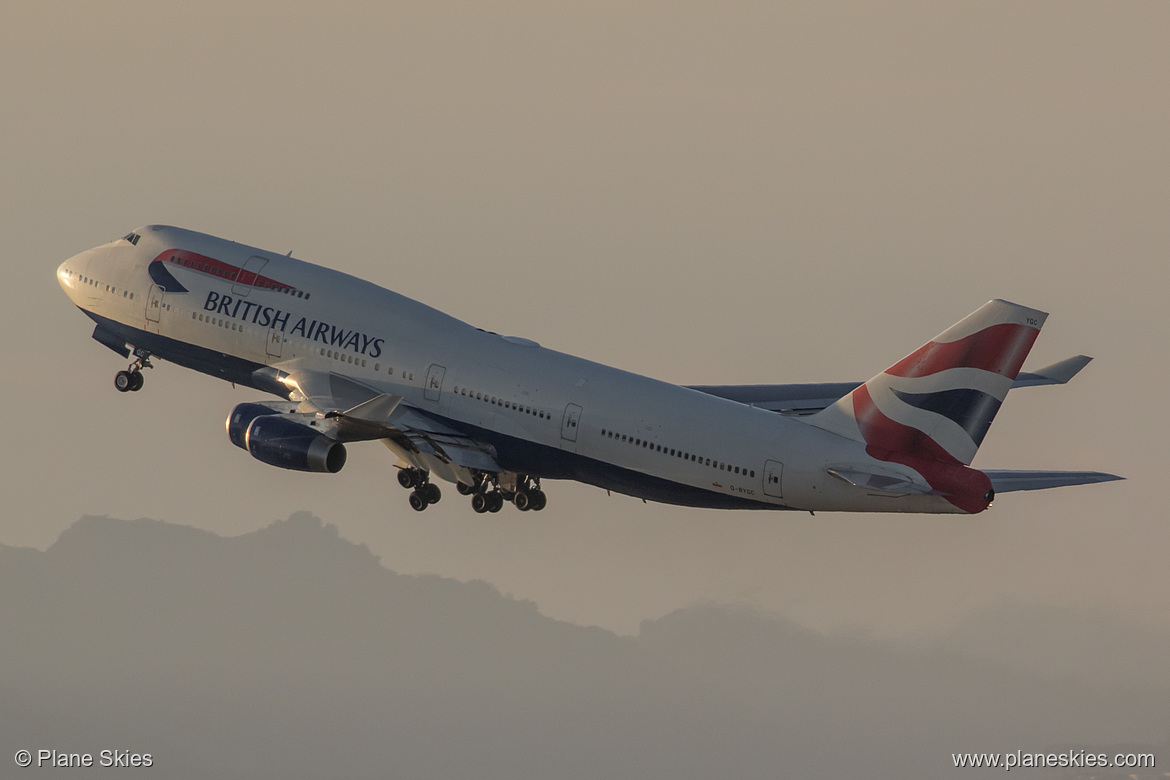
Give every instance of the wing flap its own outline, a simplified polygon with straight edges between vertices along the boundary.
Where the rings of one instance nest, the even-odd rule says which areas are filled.
[[[401,447],[404,438],[415,451],[437,458],[444,463],[453,463],[464,468],[496,472],[503,470],[496,461],[491,447],[445,423],[440,422],[421,412],[404,405],[393,416],[391,422],[401,436],[390,438]]]

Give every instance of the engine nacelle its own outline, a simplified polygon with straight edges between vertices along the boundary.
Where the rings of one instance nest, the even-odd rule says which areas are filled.
[[[266,403],[244,403],[236,406],[232,411],[226,421],[227,434],[232,443],[243,449],[248,449],[245,438],[248,428],[256,417],[280,414],[282,410]],[[291,405],[294,410],[296,405]]]
[[[342,469],[347,457],[344,445],[300,423],[286,417],[269,414],[261,414],[254,417],[246,429],[245,438],[246,449],[257,459],[268,464],[288,469],[302,471],[336,473]]]

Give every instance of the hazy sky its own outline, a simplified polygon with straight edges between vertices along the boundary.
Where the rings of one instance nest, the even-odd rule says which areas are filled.
[[[156,518],[235,535],[306,508],[373,550],[393,570],[484,579],[560,618],[632,632],[640,621],[701,600],[750,602],[815,625],[861,624],[884,632],[935,624],[974,607],[1004,600],[1098,607],[1168,626],[1165,405],[1170,182],[1170,7],[1160,3],[336,3],[9,2],[0,9],[1,203],[6,281],[1,309],[8,423],[0,480],[0,544],[45,547],[82,514]],[[1036,367],[1080,352],[1097,358],[1072,385],[1012,393],[974,464],[978,467],[1099,469],[1129,476],[1128,482],[1003,497],[976,518],[718,512],[652,505],[576,484],[549,483],[547,511],[479,516],[453,491],[422,515],[410,511],[384,447],[357,444],[340,475],[304,475],[267,467],[229,444],[222,423],[233,405],[260,395],[163,363],[140,394],[118,395],[111,380],[124,361],[89,338],[92,327],[59,290],[53,272],[65,257],[156,221],[201,230],[361,275],[483,327],[675,382],[736,383],[867,379],[994,296],[1052,312],[1027,366]]]

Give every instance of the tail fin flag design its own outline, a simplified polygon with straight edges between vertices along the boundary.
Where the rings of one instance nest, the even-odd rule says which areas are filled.
[[[882,460],[901,461],[906,457],[962,466],[970,464],[1048,315],[1043,312],[1001,300],[993,300],[835,403],[805,421],[866,445],[867,454]]]

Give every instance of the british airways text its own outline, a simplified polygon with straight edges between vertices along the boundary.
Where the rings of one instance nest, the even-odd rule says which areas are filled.
[[[297,334],[306,339],[376,358],[381,356],[384,339],[372,337],[358,331],[341,328],[325,322],[301,317],[289,328],[291,313],[269,306],[262,306],[257,303],[210,291],[202,309],[227,317],[249,322],[263,328],[269,328],[291,334]]]

